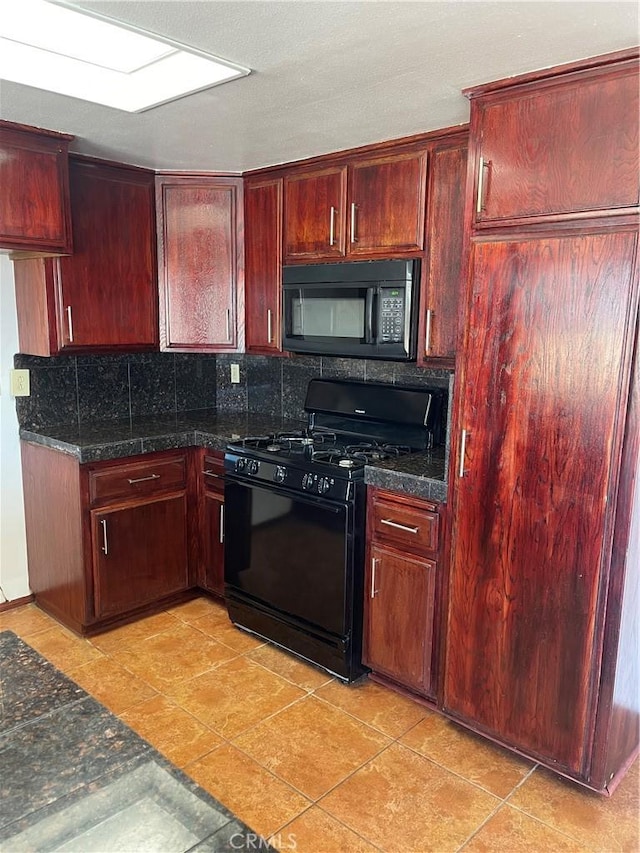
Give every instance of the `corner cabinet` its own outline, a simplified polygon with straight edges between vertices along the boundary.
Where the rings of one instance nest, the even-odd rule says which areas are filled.
[[[0,120],[0,243],[0,249],[33,253],[64,254],[72,251],[72,234],[69,196],[68,151],[73,136]]]
[[[158,349],[158,329],[154,199],[154,175],[150,171],[72,158],[69,165],[75,253],[65,257],[16,259],[14,264],[20,352],[28,354],[47,356],[65,352]]]
[[[284,262],[338,258],[379,257],[421,251],[424,245],[425,199],[427,164],[427,151],[422,150],[397,153],[391,152],[369,157],[355,158],[346,163],[319,169],[298,168],[287,173],[284,179]]]
[[[435,613],[440,545],[439,505],[389,492],[368,488],[367,528],[369,532],[365,576],[364,633],[363,661],[376,675],[408,688],[414,692],[429,697],[435,696]]]
[[[247,179],[244,183],[245,228],[245,292],[246,352],[271,355],[282,353],[281,313],[282,259],[282,203],[283,187],[281,178],[269,179]]]
[[[535,81],[514,79],[472,93],[472,153],[486,152],[485,117],[495,103],[511,105],[491,134],[510,146],[514,200],[521,186],[539,207],[485,207],[508,218],[487,232],[485,221],[471,235],[464,350],[457,376],[452,453],[456,474],[450,479],[451,547],[443,707],[446,713],[477,731],[599,791],[611,790],[638,751],[640,667],[634,614],[640,593],[640,366],[638,362],[638,219],[623,210],[637,191],[637,145],[634,175],[628,167],[632,123],[637,126],[637,54],[634,86],[628,88],[629,52],[586,65],[544,72],[539,84],[541,98],[552,98],[554,109],[545,123],[531,107],[536,97]],[[616,170],[615,186],[590,182],[588,191],[556,195],[559,185],[570,191],[578,174],[581,185],[603,159]],[[510,215],[555,216],[561,208],[567,214],[562,222],[519,225]],[[587,145],[581,134],[588,124],[607,131]],[[564,145],[574,153],[565,160],[547,160]],[[530,145],[524,144],[534,112],[537,134]],[[495,170],[486,201],[504,176]],[[615,100],[621,85],[628,95],[625,106]]]
[[[21,442],[29,581],[38,605],[78,633],[89,634],[144,614],[153,608],[179,600],[194,583],[192,547],[195,504],[188,477],[189,451],[155,453],[121,460],[80,465],[76,459],[58,451],[23,441]]]
[[[244,348],[244,267],[242,179],[229,177],[186,175],[175,176],[159,175],[156,179],[156,204],[158,227],[158,252],[160,311],[160,346],[163,350],[210,352],[238,351]]]

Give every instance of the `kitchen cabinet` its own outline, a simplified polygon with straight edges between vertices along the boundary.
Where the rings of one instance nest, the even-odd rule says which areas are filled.
[[[68,150],[73,136],[5,121],[0,121],[0,234],[0,249],[28,252],[62,254],[72,252],[72,233],[69,195]]]
[[[289,171],[284,178],[284,254],[286,262],[321,258],[344,257],[346,242],[346,206],[347,166],[339,165],[312,171]]]
[[[437,504],[406,497],[376,489],[368,489],[367,524],[370,540],[367,550],[365,582],[364,633],[363,662],[377,674],[427,697],[435,694],[435,608],[439,550],[439,516]]]
[[[418,331],[418,364],[428,365],[431,359],[438,359],[437,366],[443,366],[445,360],[453,366],[455,359],[462,298],[464,247],[464,214],[468,143],[467,132],[434,144],[430,151],[427,199],[426,250],[422,274]]]
[[[484,232],[479,223],[471,239],[464,348],[456,380],[452,458],[456,460],[449,494],[452,522],[443,708],[451,717],[599,791],[612,790],[637,750],[639,720],[637,631],[632,625],[640,591],[640,492],[640,384],[637,343],[638,305],[638,220],[616,206],[586,218],[581,195],[566,202],[575,206],[554,226],[518,228],[505,219],[503,231]],[[603,103],[592,87],[597,79],[608,99],[613,95],[609,85],[627,65],[622,57],[620,67],[606,59],[600,74],[594,67],[558,69],[559,80],[542,79],[542,91],[568,92],[546,125],[552,150],[561,127],[574,142],[575,105],[584,101],[574,82],[586,87],[589,104]],[[593,206],[633,200],[637,180],[621,170],[621,185],[588,201]],[[572,158],[555,175],[541,171],[539,198],[553,198],[556,182],[574,181]],[[615,124],[606,106],[590,118],[617,142],[627,117],[623,110]],[[505,81],[504,90],[531,104],[532,89]],[[472,102],[472,127],[479,128],[476,112],[485,103],[482,91]],[[628,160],[625,145],[608,155],[622,165]],[[485,140],[472,135],[470,151],[475,159]],[[542,135],[530,151],[534,163],[546,137]],[[489,103],[500,88],[497,83],[487,97]]]
[[[631,209],[638,204],[639,141],[638,136],[640,108],[636,58],[629,56],[624,60],[585,68],[572,74],[551,76],[531,81],[526,76],[520,85],[478,87],[468,91],[476,99],[471,132],[477,142],[475,153],[475,190],[474,223],[479,228],[509,223],[518,224],[569,218],[580,218],[600,212],[609,214]]]
[[[79,465],[76,459],[47,447],[21,442],[29,581],[38,605],[78,633],[90,634],[183,597],[193,584],[191,546],[194,504],[188,478],[188,452],[168,451],[120,460]]]
[[[353,158],[350,162],[313,171],[293,170],[285,175],[284,252],[285,262],[345,257],[349,258],[399,255],[420,251],[424,245],[425,204],[427,152],[422,150],[399,153],[389,152],[375,156]]]
[[[282,179],[245,179],[244,188],[245,222],[245,298],[246,352],[271,355],[282,353],[281,310],[282,261],[282,208],[283,190]]]
[[[75,253],[67,257],[21,259],[14,262],[20,352],[47,356],[65,352],[158,349],[157,288],[155,250],[154,177],[150,171],[73,158],[70,162],[70,181]]]
[[[238,351],[244,347],[244,266],[242,178],[188,175],[174,176],[160,174],[156,179],[160,308],[160,345],[163,350],[210,352]]]
[[[200,462],[198,473],[200,514],[200,553],[198,577],[199,586],[216,595],[223,596],[224,590],[224,470],[223,462],[224,454],[202,449],[197,451]]]

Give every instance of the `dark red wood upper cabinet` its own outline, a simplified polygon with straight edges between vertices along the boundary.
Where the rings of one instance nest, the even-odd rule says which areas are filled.
[[[158,253],[160,296],[160,348],[182,351],[234,351],[243,345],[243,294],[244,273],[242,223],[242,180],[238,178],[193,176],[158,176],[156,186],[158,229]]]
[[[0,245],[2,249],[54,253],[69,253],[72,249],[72,234],[69,196],[68,149],[73,136],[0,121]]]
[[[418,364],[427,364],[431,358],[446,359],[453,363],[456,353],[457,337],[460,318],[464,253],[464,212],[467,163],[467,138],[434,146],[430,154],[429,166],[426,238],[426,256],[422,277],[418,337]]]
[[[511,86],[475,96],[472,89],[472,136],[476,141],[474,222],[477,228],[513,221],[517,223],[568,217],[583,217],[598,211],[619,212],[638,205],[639,137],[639,96],[637,59],[544,80],[536,85]]]
[[[329,257],[343,257],[345,252],[346,166],[337,166],[314,171],[294,171],[284,177],[284,251],[285,261],[293,261]]]
[[[348,201],[348,229],[347,252],[350,256],[386,254],[420,250],[424,247],[425,202],[427,163],[426,150],[354,162],[349,168]]]
[[[453,488],[452,561],[449,594],[444,704],[447,711],[498,739],[588,781],[602,650],[603,611],[611,550],[611,534],[621,442],[621,426],[629,395],[629,366],[637,305],[633,274],[638,236],[630,229],[625,231],[478,243],[472,249],[468,325],[458,424],[467,434],[453,445],[459,456]]]
[[[283,192],[282,179],[248,180],[244,184],[245,228],[245,298],[246,352],[273,354],[281,352],[281,293],[282,271],[282,204]]]
[[[15,260],[15,272],[20,348],[22,352],[43,355],[52,355],[62,351],[92,351],[131,349],[155,349],[158,345],[157,281],[155,247],[154,174],[149,171],[70,158],[70,177],[74,238],[73,255],[55,258]]]

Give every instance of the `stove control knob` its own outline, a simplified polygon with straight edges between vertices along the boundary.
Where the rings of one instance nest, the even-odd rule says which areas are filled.
[[[331,481],[327,478],[321,478],[318,482],[317,486],[317,490],[319,494],[324,494],[328,492],[331,486]]]
[[[274,481],[278,483],[284,483],[286,476],[286,468],[283,466],[277,466],[274,472],[273,477]]]
[[[257,460],[250,460],[247,465],[247,469],[249,474],[253,475],[257,474],[259,470],[260,464]]]
[[[237,472],[241,472],[245,470],[247,464],[247,460],[243,458],[238,458],[235,463],[235,469]]]
[[[308,473],[303,476],[302,481],[302,488],[306,490],[312,488],[313,484],[313,474]]]

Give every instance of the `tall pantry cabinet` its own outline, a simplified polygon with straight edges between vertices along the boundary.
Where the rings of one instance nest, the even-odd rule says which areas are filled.
[[[471,136],[467,219],[470,243],[464,353],[456,381],[454,460],[450,488],[452,561],[449,580],[443,706],[451,717],[597,790],[610,790],[638,750],[638,637],[632,612],[637,611],[640,564],[638,313],[638,52],[626,52],[471,90]]]

